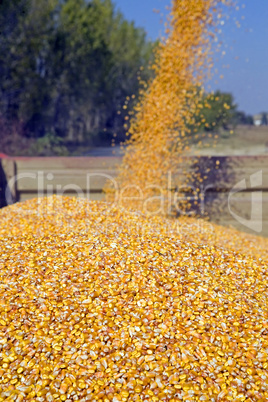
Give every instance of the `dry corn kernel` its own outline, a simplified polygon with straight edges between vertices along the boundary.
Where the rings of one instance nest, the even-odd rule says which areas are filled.
[[[42,200],[33,200],[0,210],[0,275],[1,373],[3,377],[0,400],[14,400],[21,391],[27,400],[70,401],[83,400],[114,401],[165,401],[268,400],[268,370],[267,299],[268,261],[267,242],[213,225],[213,232],[191,233],[179,236],[176,221],[120,210],[113,205],[63,197],[53,197]],[[157,76],[149,90],[145,93],[143,109],[137,106],[137,118],[131,126],[131,152],[127,152],[119,179],[122,183],[129,183],[147,187],[144,197],[155,195],[150,186],[151,180],[164,189],[162,178],[174,165],[183,150],[188,150],[185,141],[179,140],[180,152],[169,153],[178,134],[174,128],[180,127],[181,138],[185,138],[192,116],[185,111],[185,105],[195,111],[197,94],[192,88],[200,83],[192,78],[197,62],[205,68],[204,57],[210,52],[206,40],[209,23],[213,22],[214,0],[177,0],[173,2],[171,37],[160,49],[160,56],[155,67]],[[180,221],[193,224],[197,221],[185,218]],[[139,204],[135,200],[129,204],[139,210]]]
[[[29,400],[49,396],[55,400],[72,400],[72,395],[82,398],[89,393],[108,400],[143,400],[146,396],[162,402],[174,399],[177,394],[186,400],[193,394],[198,401],[211,400],[214,396],[232,400],[256,400],[267,397],[268,389],[268,341],[266,317],[266,289],[262,285],[268,280],[267,263],[251,254],[239,254],[230,249],[196,242],[195,234],[179,240],[172,221],[161,218],[152,219],[140,214],[143,229],[141,234],[137,231],[135,214],[123,212],[111,205],[108,215],[104,212],[108,204],[69,198],[53,197],[42,201],[33,200],[6,208],[0,211],[2,225],[0,230],[1,264],[1,315],[7,323],[7,331],[1,334],[6,341],[1,350],[2,384],[3,392],[23,389]],[[54,206],[36,218],[31,211],[47,203]],[[170,266],[162,265],[162,255],[153,252],[159,248],[166,254]],[[16,232],[9,236],[6,229],[13,221]],[[34,256],[36,263],[30,270],[28,263]],[[21,356],[15,353],[19,349],[27,351]],[[169,235],[165,233],[165,224],[170,226]],[[106,230],[99,230],[99,219]],[[226,234],[221,233],[221,241],[225,242]],[[76,212],[72,222],[68,214]],[[121,247],[109,247],[117,242]],[[61,222],[60,235],[56,233]],[[67,287],[60,286],[63,279]],[[215,231],[222,230],[215,225]],[[239,322],[239,332],[235,324]],[[58,352],[55,347],[62,346]]]

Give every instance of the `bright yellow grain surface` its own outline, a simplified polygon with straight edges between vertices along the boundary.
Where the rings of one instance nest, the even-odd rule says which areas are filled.
[[[0,401],[172,401],[268,401],[267,254],[267,240],[261,245],[254,236],[243,235],[239,237],[237,232],[213,226],[213,230],[202,234],[193,226],[194,220],[187,220],[189,232],[183,235],[177,232],[176,222],[118,210],[107,204],[68,198],[52,197],[41,201],[33,200],[5,208],[0,211],[0,301]]]
[[[110,204],[67,198],[53,197],[39,201],[34,200],[4,208],[0,213],[0,401],[99,401],[103,402],[132,401],[268,401],[268,364],[267,283],[268,241],[193,219],[168,220],[118,209]],[[226,1],[202,0],[173,0],[169,38],[160,48],[155,67],[156,75],[149,89],[145,89],[130,126],[131,139],[118,180],[126,195],[133,195],[131,185],[143,191],[145,200],[161,188],[167,198],[171,190],[166,184],[166,174],[176,170],[182,153],[188,149],[185,140],[198,105],[197,86],[202,85],[206,69],[210,67],[210,39],[214,29],[215,6]],[[127,206],[137,210],[145,207],[132,200]]]

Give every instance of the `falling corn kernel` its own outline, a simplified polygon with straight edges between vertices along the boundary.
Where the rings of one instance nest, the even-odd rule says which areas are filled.
[[[154,77],[147,88],[141,88],[139,100],[135,107],[135,114],[130,120],[128,131],[129,140],[128,145],[124,150],[124,156],[117,182],[122,196],[119,201],[121,207],[141,210],[145,212],[166,215],[173,215],[181,211],[188,211],[190,207],[189,199],[178,197],[174,200],[174,188],[180,189],[193,182],[193,178],[202,185],[202,179],[198,173],[194,173],[183,157],[188,154],[190,149],[189,145],[194,131],[200,137],[198,118],[203,125],[207,125],[204,115],[202,118],[202,107],[205,83],[212,69],[212,57],[213,41],[217,33],[217,25],[223,23],[221,8],[226,6],[230,1],[212,0],[173,0],[168,27],[169,36],[161,42],[156,50],[155,61],[152,67]],[[107,199],[113,201],[116,197],[113,185],[108,185],[106,189]],[[195,155],[193,163],[199,159]],[[178,166],[182,166],[182,171],[178,171]]]
[[[150,200],[152,211],[157,209],[155,194],[162,188],[166,200],[171,190],[164,176],[175,169],[183,152],[187,151],[187,135],[197,112],[211,48],[209,40],[218,2],[211,0],[175,0],[173,4],[169,37],[159,48],[154,66],[155,78],[141,97],[130,125],[131,138],[118,180],[129,199],[126,209],[118,208],[114,204],[62,197],[53,197],[29,201],[4,208],[0,212],[0,401],[133,401],[268,401],[268,330],[267,319],[268,241],[212,224],[208,230],[196,231],[197,219],[181,217],[178,223],[190,229],[181,234],[177,221],[141,212]]]

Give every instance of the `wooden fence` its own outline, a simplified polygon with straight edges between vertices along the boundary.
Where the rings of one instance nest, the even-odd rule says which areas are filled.
[[[195,166],[192,162],[192,157],[185,157],[172,180],[175,188],[176,177],[185,175],[185,165],[188,171],[198,170],[204,179],[203,183],[193,181],[189,189],[177,189],[179,193],[185,192],[193,198],[203,195],[204,203],[198,204],[201,213],[208,213],[213,221],[221,224],[228,225],[257,234],[268,236],[268,156],[263,156],[201,157]],[[75,195],[86,197],[96,201],[104,198],[103,188],[107,180],[116,181],[118,166],[121,162],[121,158],[117,157],[10,157],[0,154],[0,207],[12,202],[21,201],[35,197],[54,194]],[[197,187],[201,188],[198,193],[194,193]]]

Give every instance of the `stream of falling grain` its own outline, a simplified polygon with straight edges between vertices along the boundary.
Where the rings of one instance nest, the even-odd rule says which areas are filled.
[[[148,88],[144,87],[141,91],[139,100],[134,111],[134,116],[131,120],[128,135],[130,136],[117,181],[119,187],[116,195],[120,194],[117,200],[121,207],[141,210],[150,213],[164,215],[172,215],[176,210],[175,203],[181,209],[186,210],[191,206],[186,199],[180,200],[176,199],[179,190],[193,180],[190,167],[184,158],[189,148],[189,137],[198,130],[198,126],[193,129],[200,106],[200,102],[203,92],[203,85],[213,66],[212,57],[212,44],[216,34],[218,9],[227,2],[211,0],[173,0],[168,27],[166,32],[168,36],[159,46],[153,67],[155,75]],[[115,192],[109,187],[106,191],[108,201],[115,198]]]

